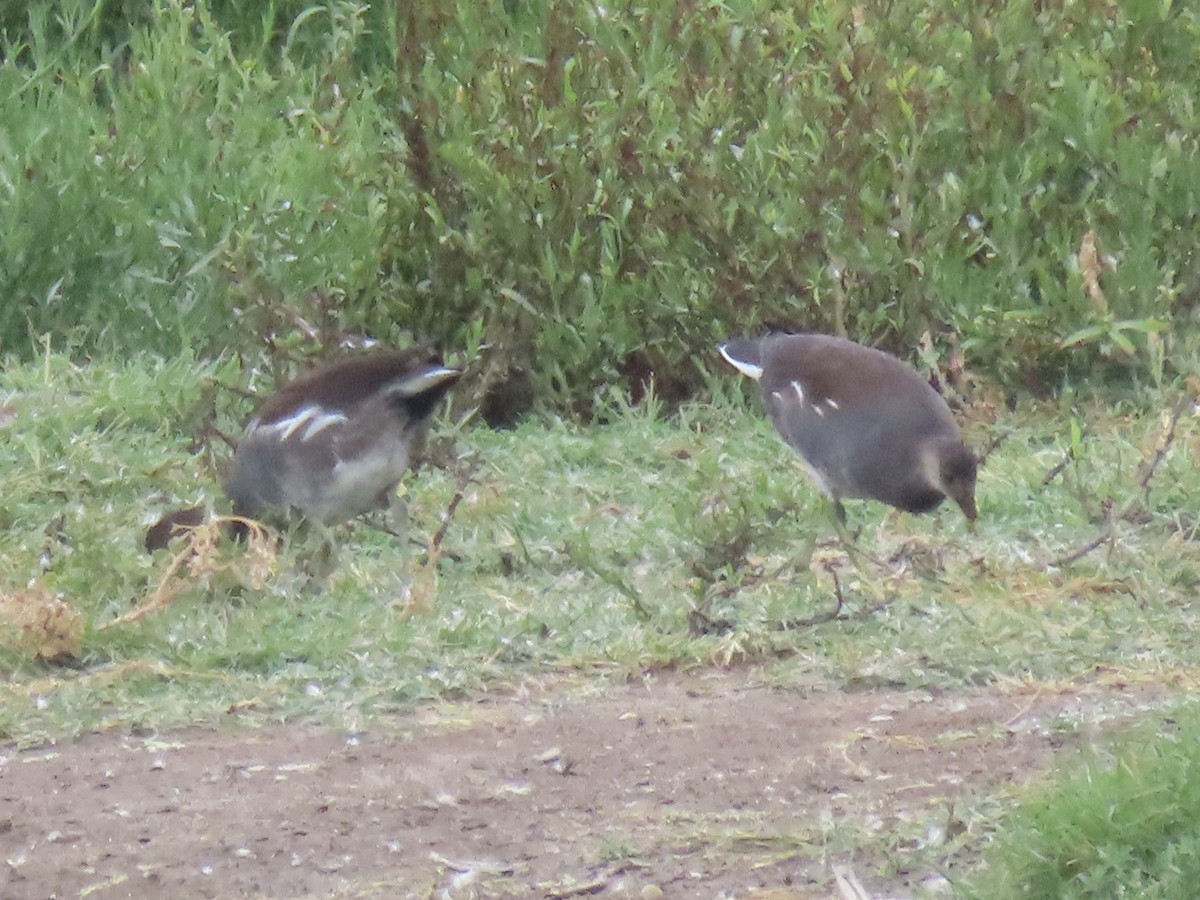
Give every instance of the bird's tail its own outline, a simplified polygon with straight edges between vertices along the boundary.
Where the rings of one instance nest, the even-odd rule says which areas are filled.
[[[755,380],[759,380],[763,373],[761,340],[746,338],[733,338],[718,346],[719,351],[724,359],[744,374]]]

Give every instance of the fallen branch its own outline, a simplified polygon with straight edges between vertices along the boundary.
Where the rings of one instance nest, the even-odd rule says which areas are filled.
[[[1139,484],[1142,489],[1144,497],[1148,497],[1152,478],[1169,451],[1175,439],[1178,422],[1184,411],[1192,402],[1190,398],[1184,397],[1179,400],[1172,409],[1169,416],[1164,437],[1157,447],[1154,455],[1148,465],[1144,465],[1144,470],[1139,480]]]
[[[451,522],[459,506],[464,498],[466,489],[474,480],[481,462],[481,455],[477,452],[467,458],[457,473],[456,486],[456,491],[441,516],[439,527],[431,539],[427,547],[427,552],[430,558],[442,555],[442,545]]]
[[[1045,568],[1061,568],[1070,565],[1086,556],[1101,546],[1111,541],[1115,530],[1115,521],[1110,520],[1100,534],[1067,555],[1051,561],[1045,564]]]

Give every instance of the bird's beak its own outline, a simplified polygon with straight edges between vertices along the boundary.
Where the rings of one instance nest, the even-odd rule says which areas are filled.
[[[977,509],[975,499],[972,493],[961,497],[954,498],[968,521],[970,530],[974,531],[977,517]]]

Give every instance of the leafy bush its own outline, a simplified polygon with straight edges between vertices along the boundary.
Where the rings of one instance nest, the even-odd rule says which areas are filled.
[[[61,84],[9,65],[0,75],[18,97],[7,120],[12,143],[2,157],[9,194],[5,207],[4,346],[21,350],[22,325],[32,334],[59,333],[73,346],[140,346],[167,352],[191,345],[208,351],[228,343],[231,314],[260,314],[242,334],[249,339],[278,324],[263,308],[280,297],[301,296],[313,286],[350,292],[374,276],[373,264],[360,250],[374,244],[370,195],[363,192],[366,133],[376,131],[375,108],[318,82],[286,81],[261,66],[237,60],[226,38],[207,17],[178,8],[159,14],[154,28],[132,36],[126,57]],[[109,101],[95,103],[98,91]]]
[[[1195,365],[1188,329],[1200,299],[1200,264],[1192,238],[1200,205],[1195,102],[1200,13],[1171,2],[1120,10],[1098,1],[1061,5],[1022,0],[996,8],[923,3],[778,5],[764,0],[719,4],[577,4],[554,0],[377,4],[117,2],[65,0],[5,15],[0,105],[8,136],[0,142],[0,348],[28,355],[44,333],[81,351],[126,346],[204,351],[360,329],[391,340],[408,333],[450,348],[494,347],[485,381],[523,364],[541,396],[586,410],[604,385],[676,399],[698,390],[717,338],[776,326],[842,331],[907,353],[925,330],[966,350],[972,367],[1004,378],[1040,381],[1100,371],[1164,378]]]

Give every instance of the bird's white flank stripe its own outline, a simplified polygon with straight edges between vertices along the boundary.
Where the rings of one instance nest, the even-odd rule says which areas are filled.
[[[268,425],[263,426],[264,430],[268,430],[278,433],[281,440],[286,440],[299,428],[307,424],[319,411],[317,407],[306,406],[289,416],[272,422]]]
[[[827,398],[825,402],[832,410],[836,410],[840,409],[840,404],[835,400],[831,398]]]
[[[313,419],[301,436],[301,441],[306,442],[328,427],[347,421],[347,417],[344,414],[335,412],[324,412]]]
[[[329,411],[319,406],[305,406],[291,415],[264,426],[256,426],[256,430],[260,427],[264,430],[268,430],[277,433],[280,441],[286,441],[302,429],[299,440],[306,442],[330,426],[346,421],[346,416],[339,412]]]
[[[798,401],[803,405],[805,396],[802,385],[797,381],[792,381],[791,385],[797,396]]]
[[[726,345],[720,345],[718,349],[724,359],[743,374],[757,381],[763,376],[763,367],[755,364],[738,359],[730,355],[726,348]]]

